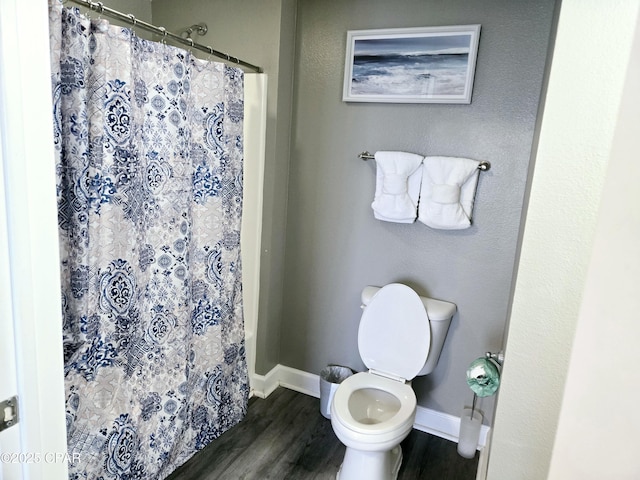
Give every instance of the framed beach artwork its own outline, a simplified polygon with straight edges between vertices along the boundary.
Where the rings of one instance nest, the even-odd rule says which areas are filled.
[[[343,101],[352,102],[430,103],[451,103],[470,104],[471,99],[480,31],[480,25],[347,31],[347,39]]]

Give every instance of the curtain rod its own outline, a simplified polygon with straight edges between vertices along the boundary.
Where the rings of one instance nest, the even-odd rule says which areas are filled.
[[[86,7],[93,11],[110,16],[139,28],[143,29],[162,36],[163,40],[168,37],[191,48],[194,48],[236,64],[252,69],[258,73],[262,73],[262,68],[222,52],[217,51],[210,47],[195,42],[190,38],[184,38],[178,35],[168,31],[163,27],[159,27],[135,18],[134,14],[126,14],[105,6],[100,2],[94,2],[90,0],[63,0],[63,4],[67,1]]]

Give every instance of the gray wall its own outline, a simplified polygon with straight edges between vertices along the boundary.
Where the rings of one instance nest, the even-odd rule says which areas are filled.
[[[298,0],[292,147],[289,174],[289,193],[280,363],[317,374],[328,362],[364,369],[357,351],[357,329],[360,316],[360,292],[367,284],[407,283],[423,295],[451,301],[458,305],[439,365],[433,374],[413,381],[421,406],[456,415],[473,397],[465,382],[465,371],[471,361],[488,350],[501,350],[510,296],[523,200],[555,1],[487,0],[482,2],[421,0],[390,1],[384,0]],[[341,101],[347,30],[420,26],[482,24],[472,105],[349,104]],[[375,221],[370,207],[375,187],[375,162],[363,162],[356,157],[361,150],[401,150],[424,154],[459,156],[491,161],[493,169],[480,175],[472,228],[461,231],[432,230],[420,223],[405,225]],[[481,405],[491,420],[493,397]]]

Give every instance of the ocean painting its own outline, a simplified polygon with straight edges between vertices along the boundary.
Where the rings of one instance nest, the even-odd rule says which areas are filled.
[[[351,101],[470,103],[479,27],[475,30],[467,28],[465,32],[451,31],[443,32],[440,26],[435,33],[426,32],[401,35],[397,34],[357,35],[358,32],[349,32],[352,37],[347,59],[344,100]]]

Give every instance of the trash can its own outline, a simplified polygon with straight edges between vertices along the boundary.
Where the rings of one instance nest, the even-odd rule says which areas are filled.
[[[320,411],[323,416],[329,420],[331,417],[331,402],[335,392],[339,384],[354,373],[350,368],[336,365],[329,365],[322,370],[320,374]]]

